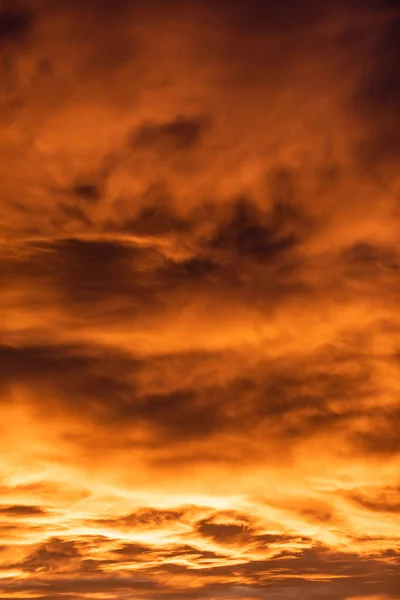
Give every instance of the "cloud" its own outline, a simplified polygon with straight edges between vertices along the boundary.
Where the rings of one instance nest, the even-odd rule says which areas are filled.
[[[42,545],[36,550],[25,558],[21,565],[24,570],[34,572],[75,572],[79,567],[82,557],[74,542],[69,542],[54,538]]]
[[[367,493],[359,492],[349,494],[349,499],[357,503],[367,510],[382,513],[396,513],[400,512],[400,504],[398,501],[398,495],[399,491],[398,488],[390,488],[384,489],[372,490],[372,497],[371,492]]]
[[[221,541],[227,543],[236,543],[245,542],[249,537],[249,531],[244,524],[226,523],[214,523],[208,520],[203,520],[198,525],[198,530],[201,535],[212,538],[215,542]]]
[[[377,591],[376,578],[386,573],[385,585],[380,587],[380,593],[386,593],[390,598],[396,576],[385,563],[374,558],[360,557],[355,554],[335,552],[321,545],[298,547],[294,546],[291,550],[277,550],[268,558],[254,558],[250,553],[242,552],[241,556],[205,551],[190,546],[125,544],[110,551],[110,542],[105,538],[98,540],[96,552],[92,553],[95,539],[75,542],[53,538],[36,548],[21,564],[24,570],[36,575],[25,582],[24,591],[60,596],[70,593],[80,595],[95,593],[101,590],[118,596],[120,590],[129,598],[135,594],[145,594],[154,589],[163,597],[201,598],[208,594],[229,595],[234,588],[247,593],[246,597],[273,592],[278,595],[292,594],[297,589],[317,598],[322,594],[334,598],[346,598],[348,593],[355,595]],[[17,580],[8,579],[2,583],[3,593],[18,592],[20,585]],[[122,569],[119,577],[107,575],[109,567]],[[233,538],[217,535],[219,542],[230,546]],[[83,559],[84,547],[89,548],[95,559]],[[275,543],[287,544],[290,540],[281,536]],[[137,577],[132,577],[127,569],[133,567]],[[189,583],[194,576],[196,585]],[[235,544],[240,541],[235,534]]]
[[[373,45],[373,57],[356,95],[356,107],[362,109],[362,118],[366,119],[369,124],[366,137],[360,144],[360,155],[373,170],[378,166],[382,168],[382,164],[391,163],[396,160],[400,151],[398,132],[398,114],[395,108],[399,100],[399,86],[398,69],[399,65],[398,38],[400,23],[398,14],[392,5],[392,14],[375,38]]]
[[[2,43],[11,41],[19,41],[24,39],[26,35],[30,30],[33,24],[32,14],[27,11],[15,9],[7,7],[7,3],[3,3],[6,5],[1,8],[0,17],[0,39]]]
[[[16,505],[14,506],[4,506],[0,507],[0,515],[7,517],[32,517],[43,516],[47,513],[41,507],[35,506]]]
[[[0,42],[3,55],[0,97],[0,290],[0,495],[1,597],[85,600],[93,596],[119,600],[163,598],[173,600],[293,598],[338,600],[371,597],[397,600],[399,577],[399,331],[398,80],[398,7],[392,2],[347,0],[331,6],[309,0],[204,2],[78,1],[23,0],[0,5]]]
[[[140,149],[148,147],[153,148],[159,147],[162,152],[163,149],[168,156],[172,151],[187,150],[198,144],[201,138],[205,124],[204,118],[198,117],[177,116],[173,121],[165,123],[157,124],[145,123],[141,127],[132,137],[132,145]]]

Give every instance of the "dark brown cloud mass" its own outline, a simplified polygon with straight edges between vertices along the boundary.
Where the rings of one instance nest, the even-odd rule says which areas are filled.
[[[333,4],[306,0],[189,1],[131,0],[5,0],[0,3],[0,553],[0,597],[5,599],[76,600],[267,600],[400,600],[400,323],[397,310],[400,303],[400,13],[396,2],[345,0]]]

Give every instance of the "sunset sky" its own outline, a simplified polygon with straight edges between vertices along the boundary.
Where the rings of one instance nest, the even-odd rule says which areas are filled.
[[[400,9],[396,1],[379,0],[0,0],[0,600],[400,600]]]

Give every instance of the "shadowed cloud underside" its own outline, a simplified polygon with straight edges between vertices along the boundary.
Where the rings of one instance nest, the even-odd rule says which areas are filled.
[[[400,600],[400,594],[400,139],[400,15],[396,2],[239,1],[77,0],[0,1],[0,586],[0,599],[81,600]]]

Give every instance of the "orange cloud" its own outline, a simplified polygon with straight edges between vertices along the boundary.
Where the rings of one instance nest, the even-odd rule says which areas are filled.
[[[295,598],[398,600],[400,543],[399,448],[399,222],[399,11],[393,2],[342,1],[331,7],[309,0],[205,2],[75,1],[24,0],[0,4],[1,95],[0,104],[0,315],[0,594],[1,598],[55,600],[166,598],[173,600]]]

